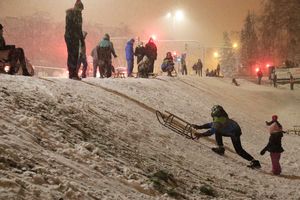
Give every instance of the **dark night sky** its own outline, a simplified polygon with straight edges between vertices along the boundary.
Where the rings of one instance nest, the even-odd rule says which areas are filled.
[[[159,39],[168,39],[172,37],[178,39],[193,39],[198,40],[205,44],[216,44],[221,41],[223,31],[238,31],[242,28],[243,21],[248,11],[258,11],[262,0],[172,0],[82,0],[85,6],[85,10],[83,11],[84,21],[97,22],[106,25],[111,25],[116,26],[122,23],[126,24],[137,34],[157,34]],[[0,17],[9,16],[22,16],[30,15],[38,11],[48,12],[52,18],[58,21],[64,21],[65,17],[65,10],[73,6],[75,0],[0,0],[0,4],[1,10]],[[185,13],[185,17],[184,21],[175,24],[165,18],[166,13],[180,8]]]

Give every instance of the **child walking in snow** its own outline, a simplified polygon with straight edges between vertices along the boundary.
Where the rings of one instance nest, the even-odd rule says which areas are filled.
[[[282,147],[281,140],[283,136],[282,125],[278,122],[278,118],[277,115],[273,115],[272,117],[272,121],[268,122],[266,120],[266,124],[269,126],[270,134],[269,141],[267,145],[260,153],[262,155],[264,155],[267,150],[268,152],[269,150],[271,159],[272,165],[272,173],[275,175],[280,175],[281,171],[280,159],[281,155],[281,154],[284,150]]]

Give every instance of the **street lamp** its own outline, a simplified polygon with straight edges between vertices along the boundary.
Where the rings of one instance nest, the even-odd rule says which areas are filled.
[[[238,47],[238,43],[233,43],[232,47],[233,49],[237,49]]]
[[[182,10],[177,10],[175,13],[175,20],[178,21],[182,21],[184,18],[184,14]]]
[[[218,52],[214,52],[213,54],[214,58],[218,58],[219,57],[219,53]]]
[[[173,12],[169,12],[166,14],[166,18],[168,19],[172,19],[173,23],[183,21],[184,19],[184,12],[181,10],[177,10]]]

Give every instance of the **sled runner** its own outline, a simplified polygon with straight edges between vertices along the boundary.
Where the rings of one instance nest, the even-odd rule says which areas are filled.
[[[177,116],[167,111],[164,112],[166,113],[161,113],[160,111],[156,111],[156,115],[159,122],[159,123],[177,133],[189,139],[191,139],[193,140],[197,138],[193,135],[197,132],[192,128],[192,124],[189,123]]]

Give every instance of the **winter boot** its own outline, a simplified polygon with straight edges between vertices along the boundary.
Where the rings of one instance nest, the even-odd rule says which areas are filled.
[[[218,154],[220,155],[224,155],[225,151],[225,148],[221,146],[214,148],[212,148],[212,152],[213,151]]]
[[[261,168],[260,162],[257,160],[252,160],[248,166],[246,166],[253,169],[257,169]]]

